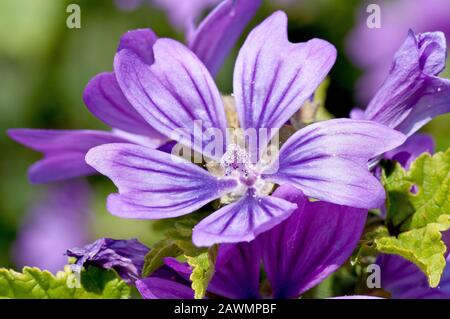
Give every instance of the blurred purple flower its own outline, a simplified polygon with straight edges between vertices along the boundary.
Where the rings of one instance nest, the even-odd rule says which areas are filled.
[[[114,269],[119,275],[123,279],[129,284],[133,284],[137,279],[141,278],[141,274],[144,263],[145,256],[150,250],[136,239],[126,240],[116,240],[108,238],[102,238],[81,248],[74,248],[67,250],[67,256],[76,258],[76,262],[72,265],[72,269],[79,274],[82,268],[90,265],[104,269]]]
[[[187,1],[169,0],[151,0],[155,5],[166,11],[173,26],[180,30],[186,31],[189,35],[189,32],[194,29],[194,25],[198,18],[209,8],[213,7],[221,2],[221,0],[191,0]],[[243,0],[249,2],[259,2],[259,0],[253,0],[249,1],[247,0]]]
[[[30,129],[13,129],[8,131],[8,135],[16,141],[44,154],[44,158],[31,166],[28,173],[30,181],[34,183],[44,183],[62,180],[97,173],[94,169],[85,163],[85,154],[93,147],[109,143],[131,143],[152,148],[166,148],[164,143],[168,140],[145,121],[128,101],[118,84],[114,73],[101,73],[93,78],[88,84],[84,93],[84,101],[90,111],[98,118],[108,125],[113,128],[112,132],[107,132],[88,130],[52,130]],[[213,75],[218,72],[227,55],[260,5],[260,0],[253,1],[239,0],[228,0],[223,2],[203,20],[199,27],[193,33],[188,45],[203,62]],[[140,58],[143,64],[152,64],[154,60],[152,47],[157,40],[155,33],[149,28],[127,32],[120,40],[117,52],[124,50],[132,52]]]
[[[448,41],[450,38],[450,21],[448,12],[450,12],[450,2],[447,0],[382,0],[380,1],[366,1],[361,5],[356,27],[349,36],[347,50],[353,62],[364,70],[364,76],[359,80],[356,92],[358,100],[361,104],[367,103],[381,85],[390,68],[392,57],[404,38],[409,29],[413,29],[416,32],[427,32],[440,30],[444,32]],[[381,11],[381,28],[368,28],[366,22],[368,15],[366,12],[367,4],[376,3],[380,5]]]
[[[283,125],[313,93],[333,65],[336,55],[336,49],[326,41],[314,39],[305,43],[291,44],[287,38],[287,16],[282,12],[276,12],[252,31],[241,49],[236,63],[234,77],[234,94],[241,128],[256,130],[270,128],[271,132],[265,141],[259,140],[255,152],[248,153],[242,149],[236,150],[234,143],[227,147],[225,139],[220,139],[220,155],[207,149],[212,137],[196,134],[212,127],[226,137],[227,120],[219,92],[204,65],[189,49],[174,40],[166,39],[158,40],[153,47],[155,62],[149,66],[130,50],[122,50],[116,54],[115,70],[119,84],[129,101],[148,123],[167,136],[179,133],[174,139],[222,165],[227,173],[217,176],[183,159],[174,160],[173,155],[130,144],[110,144],[97,147],[89,151],[86,157],[87,162],[100,172],[112,179],[119,189],[119,194],[112,194],[108,199],[108,210],[115,215],[127,218],[159,219],[179,216],[193,212],[206,204],[231,192],[235,192],[237,201],[218,210],[200,222],[193,230],[193,242],[199,246],[208,246],[217,243],[249,241],[287,218],[296,209],[295,205],[279,198],[268,196],[267,188],[271,183],[282,184],[289,183],[299,188],[308,196],[344,205],[365,208],[377,207],[384,201],[385,193],[379,182],[367,169],[368,160],[404,143],[404,135],[375,122],[340,119],[313,124],[297,132],[281,147],[275,169],[258,161],[258,156],[277,129]],[[239,162],[248,157],[256,160]]]
[[[437,76],[445,67],[446,55],[446,41],[443,33],[439,32],[416,34],[410,31],[405,41],[395,55],[393,64],[385,81],[372,99],[364,112],[357,110],[352,111],[351,117],[375,121],[388,126],[410,136],[435,117],[450,111],[450,80],[444,79]]]
[[[132,11],[136,9],[145,1],[149,2],[150,4],[151,0],[114,0],[115,3],[118,8],[124,11]]]
[[[89,239],[88,225],[89,217],[89,189],[88,185],[81,181],[75,181],[57,184],[50,187],[45,197],[34,205],[25,217],[24,222],[19,231],[16,243],[14,244],[12,253],[14,261],[18,267],[28,266],[34,266],[54,272],[61,270],[67,262],[67,258],[65,254],[67,247],[85,244]]]
[[[275,191],[274,196],[294,203],[298,206],[289,218],[269,231],[262,234],[250,243],[228,244],[220,246],[214,275],[208,287],[208,295],[224,298],[239,299],[265,298],[270,297],[277,299],[298,297],[321,282],[342,265],[349,257],[357,245],[364,226],[367,214],[366,210],[337,205],[319,201],[310,203],[305,195],[292,186],[282,186]],[[194,295],[189,282],[190,270],[188,266],[172,259],[166,259],[165,265],[160,272],[135,283],[143,298],[156,299],[193,298]],[[262,261],[270,288],[260,285],[260,265]]]

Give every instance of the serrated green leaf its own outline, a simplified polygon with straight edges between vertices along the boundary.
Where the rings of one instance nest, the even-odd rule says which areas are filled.
[[[387,192],[387,208],[389,221],[396,227],[403,231],[423,227],[430,223],[436,222],[442,213],[450,216],[450,149],[445,152],[441,152],[432,156],[427,153],[423,154],[412,163],[409,171],[405,171],[399,164],[396,164],[393,170],[389,172],[384,171],[383,178],[383,183]]]
[[[190,278],[192,284],[191,286],[195,293],[195,299],[201,299],[205,296],[207,288],[212,277],[214,273],[214,267],[217,254],[217,248],[218,247],[214,246],[207,251],[199,255],[194,257],[186,256],[188,264],[192,267],[192,272]]]
[[[431,287],[437,287],[446,264],[444,256],[446,245],[441,239],[441,232],[449,229],[450,209],[450,150],[432,155],[424,153],[415,160],[407,172],[399,163],[384,166],[382,178],[387,195],[386,207],[387,211],[387,224],[390,234],[379,234],[375,240],[375,248],[380,252],[400,255],[414,263],[426,274]]]
[[[92,267],[81,274],[81,284],[75,274],[71,271],[69,266],[66,266],[64,271],[60,271],[55,275],[45,270],[41,270],[37,268],[24,267],[22,273],[6,269],[0,269],[0,298],[31,299],[122,299],[129,298],[130,294],[130,287],[113,272],[115,271],[97,270]]]
[[[382,237],[375,239],[375,245],[377,250],[384,253],[400,255],[414,263],[427,275],[430,287],[435,287],[439,284],[441,276],[446,265],[446,261],[444,255],[446,251],[446,246],[441,239],[442,237],[441,232],[450,229],[450,216],[442,215],[436,223],[430,223],[424,227],[410,230],[402,233],[397,236]]]
[[[163,259],[167,257],[176,257],[182,254],[183,251],[179,248],[177,244],[171,239],[163,239],[155,244],[150,251],[145,257],[144,268],[143,266],[142,276],[147,277],[153,273],[157,269],[163,265]]]

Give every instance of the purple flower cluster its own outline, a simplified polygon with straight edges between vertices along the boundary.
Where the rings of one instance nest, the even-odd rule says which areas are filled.
[[[192,241],[198,248],[220,244],[214,274],[207,291],[207,296],[226,298],[297,298],[324,280],[347,260],[357,245],[363,231],[368,210],[384,206],[385,192],[379,180],[369,168],[382,157],[397,161],[406,167],[422,152],[433,152],[434,145],[428,136],[414,134],[433,117],[450,111],[450,81],[437,76],[445,67],[446,49],[445,36],[439,32],[416,34],[411,31],[396,55],[386,80],[365,110],[353,110],[351,119],[335,119],[311,124],[295,132],[274,152],[266,152],[278,132],[313,94],[332,68],[336,58],[335,47],[321,38],[302,43],[290,43],[287,36],[287,16],[282,12],[275,12],[249,33],[236,60],[233,79],[233,110],[240,134],[256,132],[253,148],[231,141],[228,129],[233,126],[227,114],[223,99],[213,79],[228,53],[260,5],[260,1],[228,0],[221,2],[190,34],[187,46],[172,39],[159,38],[149,29],[130,31],[121,38],[114,62],[114,72],[98,74],[86,87],[84,101],[91,112],[112,128],[111,132],[79,130],[67,131],[19,129],[8,131],[12,138],[44,154],[44,159],[33,165],[29,173],[31,181],[39,183],[62,180],[98,172],[110,178],[119,190],[108,197],[107,206],[110,213],[124,218],[153,219],[173,218],[192,213],[213,201],[220,202],[220,207],[193,227]],[[115,270],[127,282],[136,286],[144,298],[194,298],[189,278],[192,271],[189,265],[167,257],[163,265],[147,278],[141,278],[144,257],[150,250],[137,241],[100,239],[84,248],[72,248],[66,253],[77,260],[72,267],[77,271],[88,265]],[[386,276],[386,288],[396,296],[405,296],[412,278],[418,278],[417,270],[408,264],[403,278]],[[378,262],[388,269],[406,261],[382,255]],[[194,151],[186,159],[173,154],[177,147]],[[447,279],[443,280],[441,294],[447,293]],[[193,163],[190,158],[201,153],[201,161]],[[423,288],[412,296],[427,294]],[[246,134],[243,142],[253,142]],[[260,276],[261,265],[266,277]]]

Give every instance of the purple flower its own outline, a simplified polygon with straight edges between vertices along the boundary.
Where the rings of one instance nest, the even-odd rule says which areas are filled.
[[[80,272],[82,268],[90,265],[105,269],[114,269],[127,283],[132,284],[141,277],[142,267],[143,269],[145,255],[149,252],[149,248],[142,244],[137,239],[125,240],[116,240],[108,238],[102,238],[82,248],[74,248],[67,250],[67,256],[76,258],[76,263],[71,265],[75,272]]]
[[[278,169],[261,161],[252,161],[253,155],[233,144],[227,146],[224,139],[215,140],[203,133],[211,128],[225,136],[227,124],[224,108],[219,92],[207,70],[198,58],[182,44],[169,39],[160,39],[153,46],[155,62],[149,66],[130,50],[121,50],[115,58],[115,70],[119,84],[128,100],[153,128],[215,161],[226,172],[216,175],[187,161],[169,154],[130,144],[109,144],[94,148],[87,154],[86,161],[100,172],[112,179],[119,189],[119,194],[112,194],[108,199],[108,209],[112,214],[127,218],[153,219],[175,217],[190,213],[218,198],[231,197],[233,203],[223,207],[200,222],[193,230],[193,242],[200,247],[216,243],[249,241],[289,217],[297,206],[280,198],[268,196],[273,185],[289,183],[299,188],[308,196],[340,204],[362,208],[372,208],[381,205],[385,197],[383,188],[367,169],[368,160],[403,143],[404,135],[375,122],[340,119],[313,124],[297,132],[282,147],[275,162]],[[271,135],[257,144],[256,159],[274,131],[281,127],[311,95],[327,74],[336,57],[335,48],[326,41],[315,39],[305,43],[291,44],[286,37],[287,18],[283,12],[276,12],[250,33],[238,56],[234,74],[234,95],[241,128],[259,131],[270,127]],[[212,140],[217,147],[215,152],[207,147]]]
[[[221,0],[191,0],[187,1],[167,0],[153,0],[153,3],[157,6],[166,11],[173,26],[181,30],[188,31],[192,29],[194,24],[198,17],[207,9],[213,7],[221,2]],[[247,1],[245,2],[260,2],[259,0],[253,1]]]
[[[274,196],[295,203],[297,207],[290,217],[277,226],[259,236],[250,243],[226,244],[220,246],[214,275],[208,289],[208,296],[237,299],[268,298],[296,298],[318,284],[336,270],[348,259],[358,242],[363,230],[368,210],[347,207],[321,201],[309,202],[307,197],[292,186],[282,186],[275,191]],[[144,298],[192,298],[193,294],[187,279],[190,273],[188,266],[180,263],[174,266],[175,260],[168,260],[162,269],[172,269],[164,275],[160,273],[136,282],[137,287]],[[271,289],[265,283],[261,283],[260,272],[261,262]]]
[[[447,250],[447,265],[444,270],[440,283],[437,288],[430,288],[426,276],[416,265],[405,259],[396,255],[384,255],[379,256],[376,262],[380,267],[381,279],[381,285],[384,290],[390,293],[392,298],[401,299],[450,299],[450,257]],[[443,239],[447,246],[450,244],[450,232],[443,232]]]
[[[64,254],[67,248],[72,246],[85,244],[89,239],[87,223],[89,218],[89,188],[83,181],[75,181],[57,184],[49,188],[46,196],[35,204],[26,216],[23,224],[19,231],[17,239],[13,247],[13,259],[17,266],[21,267],[28,266],[34,266],[54,272],[61,270],[67,262],[67,258]]]
[[[393,128],[410,136],[435,117],[450,111],[450,80],[444,79],[437,76],[445,67],[446,53],[446,44],[444,34],[439,32],[416,34],[410,31],[405,41],[396,54],[390,71],[384,83],[373,98],[363,114],[359,111],[352,112],[352,117],[375,121]]]
[[[167,138],[163,136],[151,126],[144,119],[127,100],[118,84],[114,73],[101,73],[93,78],[86,87],[83,98],[89,110],[98,118],[114,129],[110,132],[87,130],[52,130],[30,129],[13,129],[8,131],[9,136],[16,141],[44,154],[44,158],[29,168],[29,180],[34,183],[44,183],[62,180],[75,177],[96,174],[95,170],[84,162],[85,155],[90,148],[109,143],[131,143],[152,148],[164,147]],[[212,74],[216,74],[230,50],[260,5],[260,1],[230,0],[222,3],[210,14],[206,17],[195,31],[189,41],[189,46],[203,62]],[[158,38],[151,29],[143,29],[131,31],[122,36],[118,48],[118,52],[125,50],[133,53],[140,58],[143,63],[152,64],[154,60],[152,47]]]
[[[360,8],[360,12],[355,29],[352,32],[348,40],[347,50],[353,62],[358,66],[364,70],[363,77],[359,80],[357,88],[358,99],[360,103],[364,104],[368,102],[382,84],[390,68],[392,57],[403,40],[405,35],[410,28],[418,32],[424,32],[440,30],[444,32],[448,41],[450,34],[450,22],[448,13],[450,9],[450,3],[446,0],[381,0],[376,2],[381,7],[381,28],[369,28],[366,23],[369,14],[365,11],[368,5],[375,1],[364,1]]]

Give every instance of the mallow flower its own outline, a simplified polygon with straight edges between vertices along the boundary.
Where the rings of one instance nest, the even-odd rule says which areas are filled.
[[[90,240],[88,224],[90,215],[90,190],[87,184],[81,180],[75,180],[68,182],[63,182],[53,185],[45,192],[44,196],[35,203],[33,205],[25,216],[23,223],[19,229],[17,239],[12,248],[12,254],[14,263],[19,267],[30,266],[48,270],[54,272],[60,271],[67,262],[67,258],[64,254],[67,248],[85,244]]]
[[[202,220],[193,230],[193,242],[198,246],[207,246],[217,243],[249,241],[287,218],[296,208],[295,204],[270,195],[274,185],[291,184],[304,192],[307,196],[341,205],[368,209],[381,205],[385,197],[384,189],[368,169],[367,164],[370,159],[404,143],[405,135],[373,121],[338,119],[313,124],[302,129],[289,138],[274,156],[263,157],[267,143],[313,93],[333,65],[336,55],[335,47],[323,40],[314,39],[304,43],[291,44],[287,38],[287,16],[282,12],[275,12],[250,33],[239,53],[234,72],[234,92],[235,104],[241,130],[255,132],[256,142],[248,149],[221,137],[227,136],[227,121],[221,97],[207,69],[193,52],[180,43],[170,39],[158,39],[153,47],[154,64],[147,64],[131,50],[120,50],[115,57],[115,72],[119,85],[130,103],[154,129],[209,159],[208,166],[220,168],[206,170],[180,157],[138,145],[117,143],[99,146],[89,151],[86,157],[87,163],[111,179],[118,187],[120,193],[109,195],[107,206],[112,214],[127,218],[157,219],[175,217],[191,213],[217,198],[228,204]]]
[[[371,120],[388,126],[410,136],[435,117],[450,111],[450,80],[438,77],[438,75],[445,67],[447,50],[445,37],[442,32],[420,33],[416,34],[410,30],[405,41],[395,55],[391,68],[383,84],[372,99],[364,111],[356,109],[352,111],[351,118]]]
[[[376,92],[383,83],[386,74],[390,68],[392,57],[404,40],[404,36],[410,28],[420,33],[438,30],[443,31],[448,41],[450,37],[450,22],[448,13],[450,9],[450,2],[446,0],[384,0],[374,1],[364,0],[358,8],[358,15],[355,26],[348,38],[347,51],[351,61],[363,70],[362,77],[358,80],[355,92],[359,103],[366,104]],[[381,28],[369,28],[366,24],[371,15],[366,10],[371,3],[380,6],[381,20]]]
[[[327,278],[347,260],[357,245],[363,230],[367,215],[367,210],[338,205],[322,201],[310,202],[302,192],[292,186],[286,185],[275,190],[274,196],[295,203],[297,207],[290,217],[272,229],[260,235],[250,243],[222,244],[219,248],[214,274],[207,290],[207,297],[212,298],[248,299],[263,298],[271,298],[280,299],[297,298]],[[136,286],[144,299],[186,299],[195,297],[189,279],[191,271],[189,266],[172,258],[166,258],[163,266],[149,277],[136,281]],[[261,276],[261,263],[265,275]]]
[[[84,158],[87,151],[94,146],[110,143],[132,143],[165,150],[167,139],[147,123],[128,101],[123,94],[117,82],[115,74],[111,72],[98,74],[88,83],[83,96],[84,101],[90,111],[98,118],[111,127],[113,131],[79,130],[13,129],[8,131],[9,136],[16,141],[44,154],[44,158],[31,166],[28,173],[30,181],[34,183],[44,183],[62,180],[97,173],[92,167],[86,164]],[[200,24],[198,28],[194,31],[189,41],[189,47],[203,62],[212,74],[216,74],[227,55],[260,5],[260,1],[232,0],[227,0],[218,5]],[[145,64],[153,64],[154,60],[152,47],[157,40],[155,33],[149,29],[132,30],[121,37],[117,52],[124,50],[134,52]]]

